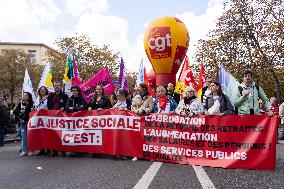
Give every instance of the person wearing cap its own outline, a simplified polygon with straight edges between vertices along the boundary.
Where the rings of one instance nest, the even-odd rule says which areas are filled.
[[[269,102],[269,100],[265,94],[262,88],[254,82],[253,83],[252,75],[253,77],[252,71],[248,70],[246,70],[243,75],[243,82],[239,85],[237,90],[236,97],[235,106],[239,115],[258,115],[262,113],[260,113],[259,102],[259,98],[263,100],[265,110],[267,111],[270,116],[274,114],[271,110],[271,106]]]
[[[156,95],[157,93],[157,98],[155,98],[154,103],[154,113],[171,113],[175,112],[177,105],[175,101],[172,96],[168,95],[167,96],[167,91],[165,87],[161,86],[158,86],[157,88]]]
[[[178,114],[184,116],[192,116],[202,114],[204,113],[204,109],[203,106],[196,96],[196,92],[194,88],[192,87],[187,87],[185,90],[183,98],[179,103],[175,111]]]
[[[210,83],[210,90],[211,92],[207,97],[205,101],[205,107],[204,105],[205,111],[205,115],[226,115],[233,114],[234,110],[234,108],[231,103],[228,97],[222,92],[220,83],[216,81]]]

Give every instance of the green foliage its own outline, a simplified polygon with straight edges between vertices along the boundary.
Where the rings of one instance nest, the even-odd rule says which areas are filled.
[[[91,43],[90,39],[84,35],[79,35],[81,36],[66,37],[55,40],[55,44],[58,48],[58,51],[52,50],[48,50],[46,54],[47,60],[51,62],[53,66],[53,76],[55,79],[62,80],[65,69],[67,58],[67,53],[68,49],[76,49],[78,53],[78,67],[80,74],[81,78],[85,81],[95,74],[104,67],[107,67],[113,79],[116,79],[117,72],[119,68],[119,62],[118,57],[119,59],[118,53],[113,53],[109,48],[109,46],[105,46],[101,48],[99,48],[95,45]]]
[[[13,105],[14,99],[15,97],[20,98],[21,96],[22,88],[24,77],[25,69],[27,68],[32,81],[34,89],[36,89],[40,79],[41,73],[43,69],[43,66],[39,65],[32,64],[30,58],[30,56],[23,51],[19,50],[10,50],[6,49],[8,50],[1,50],[0,53],[0,63],[1,67],[0,72],[0,90],[5,92],[9,94],[10,100]]]
[[[227,10],[217,21],[216,29],[213,30],[208,34],[209,40],[200,40],[198,46],[198,50],[195,57],[198,62],[202,62],[207,73],[217,78],[219,64],[223,65],[237,78],[241,77],[244,70],[249,68],[253,70],[254,74],[254,80],[261,85],[269,96],[275,96],[279,99],[283,98],[281,89],[283,89],[284,85],[283,69],[284,65],[284,34],[283,30],[284,22],[284,1],[266,0],[232,0],[232,3],[227,5]]]

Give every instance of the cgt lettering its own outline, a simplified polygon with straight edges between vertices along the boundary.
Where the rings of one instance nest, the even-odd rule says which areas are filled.
[[[151,50],[155,49],[156,51],[161,52],[165,50],[167,45],[167,47],[171,47],[171,38],[170,34],[166,34],[166,36],[164,37],[158,36],[160,37],[152,38],[154,37],[149,38],[148,43],[149,43],[149,47]]]

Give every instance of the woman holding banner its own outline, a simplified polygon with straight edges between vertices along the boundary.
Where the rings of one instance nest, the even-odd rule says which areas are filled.
[[[174,113],[177,106],[177,105],[173,97],[169,95],[167,95],[167,90],[162,86],[158,86],[157,89],[157,97],[154,101],[154,112],[157,113]]]
[[[90,104],[88,110],[95,110],[110,109],[112,107],[109,98],[105,96],[103,87],[99,85],[98,84],[95,88],[94,95],[90,102]]]
[[[68,112],[72,113],[84,110],[86,110],[87,107],[86,102],[81,93],[81,91],[80,87],[76,86],[72,86],[71,89],[72,95],[68,100],[66,106],[67,113]],[[69,157],[80,157],[84,155],[84,153],[72,152],[71,152]]]
[[[196,92],[194,88],[191,87],[187,87],[184,92],[184,94],[183,98],[179,103],[175,111],[178,114],[182,116],[192,116],[197,115],[204,114],[204,110],[203,106],[196,96]]]
[[[66,111],[71,113],[80,111],[85,110],[86,110],[87,106],[86,102],[81,93],[81,91],[80,87],[76,86],[72,86],[71,89],[72,95],[68,100],[66,106]]]
[[[208,95],[205,101],[205,115],[224,115],[233,114],[234,110],[234,108],[231,103],[228,97],[222,92],[221,88],[220,83],[215,81],[216,82],[212,82],[210,85],[211,94]]]
[[[48,90],[45,86],[41,86],[38,90],[38,96],[35,102],[33,109],[34,110],[48,109],[47,103],[48,97]],[[40,150],[40,152],[36,155],[43,155],[45,154],[45,150]],[[29,156],[35,155],[33,153],[33,152],[29,152]]]
[[[152,96],[149,95],[149,92],[146,84],[142,83],[140,83],[137,88],[138,92],[138,93],[132,100],[131,111],[136,114],[141,115],[145,115],[149,113],[153,112],[154,105],[153,102]],[[131,160],[133,161],[137,161],[137,158],[135,157]]]
[[[117,94],[117,99],[118,99],[117,103],[112,107],[115,109],[129,110],[131,107],[131,103],[130,105],[127,98],[128,94],[128,91],[124,89],[120,89]]]
[[[139,83],[138,89],[139,95],[137,95],[132,99],[132,103],[131,110],[136,114],[140,115],[144,115],[152,112],[154,107],[153,100],[151,96],[150,97],[149,92],[146,84],[142,83],[140,85]]]

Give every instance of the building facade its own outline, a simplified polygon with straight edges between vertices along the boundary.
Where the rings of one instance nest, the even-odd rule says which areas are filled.
[[[46,64],[45,55],[47,50],[51,49],[50,47],[44,44],[40,43],[27,43],[9,42],[0,42],[0,50],[7,49],[23,50],[25,52],[30,55],[31,59],[31,63],[36,64],[44,65]]]

